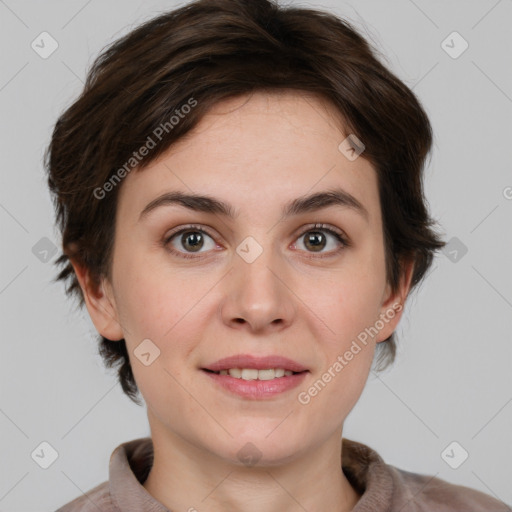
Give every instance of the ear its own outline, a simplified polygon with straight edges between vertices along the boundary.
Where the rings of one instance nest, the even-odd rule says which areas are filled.
[[[70,259],[84,296],[85,303],[92,321],[99,333],[104,337],[113,341],[117,341],[124,338],[123,331],[119,322],[117,309],[110,284],[105,278],[102,278],[99,284],[95,282],[91,278],[89,270],[72,259]]]
[[[377,343],[385,341],[389,338],[396,328],[402,315],[407,297],[409,292],[413,274],[414,264],[413,259],[403,262],[399,284],[396,291],[392,293],[390,284],[387,282],[380,313],[379,320],[385,325],[379,332],[375,339]]]

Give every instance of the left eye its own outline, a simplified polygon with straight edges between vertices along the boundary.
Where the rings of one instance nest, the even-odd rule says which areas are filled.
[[[303,240],[302,245],[306,248],[307,252],[313,252],[317,253],[322,252],[336,252],[341,247],[349,245],[344,237],[339,233],[331,229],[323,227],[314,228],[310,228],[299,236],[298,240],[301,241]],[[331,243],[331,250],[323,251],[329,244],[329,238],[335,241]],[[293,244],[296,246],[301,244]]]

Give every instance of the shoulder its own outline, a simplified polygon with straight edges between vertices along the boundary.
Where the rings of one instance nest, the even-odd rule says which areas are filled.
[[[56,512],[98,512],[99,509],[103,512],[118,512],[118,509],[113,505],[109,490],[109,482],[106,481],[102,483],[68,503],[59,508]]]
[[[453,484],[434,476],[409,472],[387,464],[394,481],[393,511],[398,506],[410,512],[424,512],[428,511],[445,512],[511,512],[511,508],[501,501],[487,494],[465,486]]]
[[[109,479],[85,493],[59,508],[56,512],[119,512],[123,510],[145,510],[150,502],[154,510],[158,509],[158,502],[151,497],[141,484],[145,479],[151,467],[153,455],[153,447],[151,438],[140,438],[125,442],[116,447],[111,455],[109,465]]]
[[[354,488],[362,495],[353,512],[385,511],[390,512],[398,511],[407,512],[512,512],[512,508],[503,502],[487,494],[465,486],[453,484],[431,475],[410,472],[385,462],[381,456],[372,448],[359,442],[343,438],[342,459],[342,468]]]

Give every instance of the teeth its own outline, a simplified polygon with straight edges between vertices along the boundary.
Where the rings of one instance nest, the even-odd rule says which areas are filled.
[[[259,379],[259,370],[255,369],[242,369],[241,372],[241,376],[242,380],[254,380]]]
[[[228,369],[228,374],[233,377],[237,378],[241,378],[242,376],[242,370],[240,369],[230,369],[229,371]]]
[[[221,370],[219,375],[229,375],[232,377],[241,379],[246,380],[271,380],[275,378],[279,378],[285,376],[289,376],[293,374],[293,372],[289,370],[285,370],[281,368],[273,369],[264,369],[260,370],[254,369],[245,369],[234,368],[227,370]]]

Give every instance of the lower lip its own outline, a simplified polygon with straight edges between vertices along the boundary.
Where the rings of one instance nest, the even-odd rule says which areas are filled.
[[[303,381],[308,372],[306,371],[287,376],[271,379],[273,380],[245,380],[232,377],[228,375],[222,375],[207,371],[201,370],[208,376],[225,389],[244,398],[261,399],[272,397],[296,387]]]

